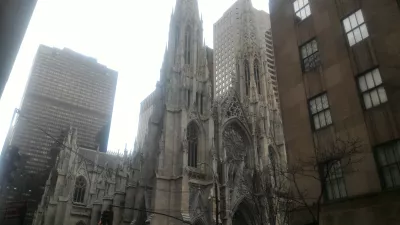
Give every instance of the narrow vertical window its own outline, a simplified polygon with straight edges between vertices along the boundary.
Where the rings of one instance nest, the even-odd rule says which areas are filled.
[[[276,154],[272,146],[269,146],[268,149],[269,158],[271,165],[270,164],[272,174],[272,178],[274,182],[274,185],[276,185],[277,173],[277,159]]]
[[[187,107],[190,107],[190,96],[191,98],[190,94],[190,90],[188,88],[187,93]]]
[[[237,66],[236,71],[237,69],[236,75],[237,73],[236,77],[237,79],[240,78],[240,68],[239,64],[235,65]]]
[[[179,28],[177,25],[175,32],[175,53],[174,57],[175,61],[178,57],[176,57],[178,49],[179,43],[179,36],[180,36],[179,34],[180,30],[179,32]]]
[[[84,177],[80,176],[76,179],[75,184],[74,194],[73,197],[73,201],[77,203],[83,203],[84,201],[85,194],[86,188],[86,181]]]
[[[185,64],[190,64],[190,60],[191,54],[190,50],[191,46],[191,30],[189,26],[186,28],[185,35],[185,53],[184,58],[185,60]]]
[[[200,113],[203,114],[203,95],[201,95],[200,98]]]
[[[193,167],[197,167],[197,157],[198,139],[198,135],[199,133],[197,127],[194,123],[191,123],[188,127],[187,132],[188,148],[188,166]]]
[[[250,73],[249,64],[247,60],[245,60],[245,87],[246,95],[249,95],[250,89]]]
[[[200,95],[197,91],[196,94],[196,101],[197,109],[199,112],[200,108]]]
[[[254,74],[256,85],[258,92],[258,94],[261,94],[261,87],[260,83],[259,70],[259,64],[257,58],[254,62]]]

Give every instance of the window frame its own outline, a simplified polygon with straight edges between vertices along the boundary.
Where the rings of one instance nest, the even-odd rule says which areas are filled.
[[[362,8],[359,8],[355,10],[346,15],[341,21],[341,25],[345,36],[345,38],[349,47],[352,47],[357,44],[369,38],[370,36],[369,29],[368,31],[367,23],[365,19],[365,16],[362,10]],[[361,40],[357,42],[355,38],[354,31],[358,29],[360,32],[360,34],[362,39]],[[352,16],[355,15],[356,21],[357,24],[355,28],[352,28],[350,17]],[[361,31],[361,26],[364,25],[365,25],[368,36],[364,38]],[[362,23],[358,23],[357,12],[360,11],[361,11],[363,21]],[[351,46],[350,41],[350,40],[348,36],[349,33],[352,33],[355,42]],[[345,20],[348,19],[349,21],[350,26],[350,30],[348,31],[346,31]]]
[[[389,165],[381,166],[381,165],[378,160],[379,160],[378,151],[385,147],[392,145],[394,145],[399,142],[400,142],[400,139],[396,139],[377,145],[373,147],[373,151],[376,168],[378,173],[381,186],[382,190],[388,190],[399,189],[400,187],[400,185],[396,186],[389,187],[387,186],[384,178],[383,167],[387,167]],[[400,166],[400,161],[396,163],[399,164],[399,168]],[[393,178],[391,175],[392,180],[393,182]]]
[[[376,66],[361,73],[355,77],[355,80],[357,88],[359,94],[359,98],[363,107],[364,110],[369,110],[374,108],[379,107],[385,104],[389,101],[385,86],[383,81],[381,72],[378,66]],[[360,85],[359,80],[361,77],[365,77],[368,73],[374,74],[373,73],[374,70],[378,70],[380,76],[381,82],[380,84],[375,86],[372,88],[362,91]],[[371,104],[372,104],[370,108],[367,108],[365,102],[364,97],[364,93],[370,93],[374,90],[376,90],[381,87],[383,87],[386,97],[386,102],[381,102],[381,100],[378,93],[378,97],[380,102],[379,104],[375,106],[372,103],[372,99],[370,95],[371,100]],[[375,84],[375,80],[373,76],[374,86]]]
[[[318,43],[318,41],[316,37],[311,38],[311,39],[299,46],[299,53],[301,61],[302,72],[305,73],[315,70],[319,66],[321,65],[321,60],[319,48]],[[313,45],[312,44],[313,40],[314,41],[316,42],[317,50],[318,51],[316,51],[304,58],[303,59],[302,48],[307,46],[309,44]],[[305,62],[304,64],[305,59],[307,59],[311,58],[314,57],[314,59],[315,66],[312,68],[311,68],[308,70],[305,69]],[[318,57],[318,61],[317,64],[315,58]],[[315,57],[313,56],[317,56]]]
[[[86,194],[88,185],[88,183],[85,177],[83,176],[78,176],[75,180],[74,184],[73,199],[72,197],[73,203],[78,204],[84,204],[86,198]],[[84,181],[84,185],[80,187],[77,187],[77,185],[78,179],[82,179]],[[78,189],[80,190],[77,190]],[[80,192],[77,192],[78,191]],[[79,200],[81,201],[78,201]]]
[[[313,132],[314,131],[316,131],[321,130],[330,126],[333,125],[333,118],[330,109],[331,106],[330,105],[329,98],[327,92],[325,91],[308,99],[307,101],[307,105],[308,107],[310,120]],[[317,112],[313,114],[311,108],[311,101],[323,96],[324,95],[326,95],[328,104],[328,107],[325,109],[320,110],[322,111],[317,111]],[[318,115],[318,117],[320,113],[325,112],[325,111],[329,111],[330,116],[331,120],[331,123],[324,126],[323,127],[321,126],[318,128],[316,128],[314,121],[314,115]],[[326,123],[326,118],[324,113],[325,121]],[[323,104],[322,101],[321,104]]]
[[[321,190],[325,193],[323,195],[326,201],[335,201],[344,199],[348,197],[348,193],[346,183],[345,177],[342,165],[341,164],[341,160],[331,160],[331,161],[320,163],[319,166],[320,177],[322,177],[322,182],[325,182],[324,186],[325,190]],[[333,163],[339,163],[339,166],[341,175],[340,177],[330,178],[330,175],[325,177],[325,168],[331,164],[335,164]],[[328,186],[330,186],[331,185],[335,185],[339,192],[338,194],[341,195],[337,198],[336,199],[334,195],[333,198],[329,198],[328,193]],[[344,190],[344,195],[342,196],[343,193],[340,192],[339,180],[343,182]],[[336,170],[333,166],[330,170],[331,172],[334,171],[335,175],[337,174]],[[335,182],[333,181],[336,181],[336,185],[331,183]]]
[[[310,17],[312,14],[311,6],[310,1],[312,0],[294,0],[292,2],[292,8],[294,12],[294,16],[296,19],[298,23],[299,23]],[[299,7],[297,11],[296,12],[295,3],[298,2],[301,1],[307,1],[307,4],[305,4],[301,7],[298,5]],[[298,16],[297,13],[300,13],[301,16],[301,10],[302,12],[303,8],[306,15],[306,17],[303,18]],[[308,5],[309,11],[309,15],[307,16],[307,11],[306,9]]]

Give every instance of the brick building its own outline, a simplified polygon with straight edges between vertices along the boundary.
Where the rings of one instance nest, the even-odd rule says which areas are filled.
[[[294,1],[270,0],[270,11],[279,91],[289,165],[295,164],[298,158],[312,157],[317,147],[337,137],[360,138],[363,152],[362,161],[353,165],[354,173],[342,173],[340,165],[338,176],[331,178],[330,183],[336,183],[337,187],[326,186],[327,190],[324,196],[320,224],[398,224],[400,205],[399,191],[400,181],[400,116],[398,100],[400,96],[400,13],[399,0],[298,0]],[[298,181],[301,189],[311,193],[310,199],[315,198],[319,189],[318,182],[304,178]],[[292,218],[295,224],[308,224],[310,218],[295,214]]]

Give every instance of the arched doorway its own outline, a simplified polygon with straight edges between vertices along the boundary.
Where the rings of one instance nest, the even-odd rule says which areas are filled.
[[[238,207],[234,214],[232,218],[232,225],[256,225],[258,224],[255,219],[253,210],[252,209],[248,204],[241,203]]]

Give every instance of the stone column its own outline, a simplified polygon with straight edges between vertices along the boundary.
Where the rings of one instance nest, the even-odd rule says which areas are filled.
[[[55,219],[57,216],[56,211],[57,213],[57,205],[55,204],[49,203],[48,207],[49,208],[45,209],[45,214],[44,214],[45,218],[43,218],[43,214],[41,211],[40,214],[41,214],[40,217],[41,217],[40,220],[44,220],[44,224],[46,225],[50,225],[55,224]],[[36,224],[40,224],[42,223],[38,223]]]
[[[91,213],[90,225],[97,225],[100,219],[101,211],[102,204],[100,202],[96,201],[93,205]]]
[[[59,197],[57,206],[56,211],[54,224],[61,225],[65,224],[63,223],[66,212],[67,208],[66,210],[67,199],[63,198],[64,197]],[[50,225],[54,225],[52,224],[47,224]]]
[[[136,186],[130,185],[126,187],[125,206],[123,218],[123,222],[125,223],[126,222],[130,223],[133,219],[133,216],[134,210],[133,210],[135,203],[134,199],[135,195]]]
[[[188,163],[188,143],[186,133],[186,129],[184,129],[183,139],[182,144],[183,154],[183,158],[182,179],[182,186],[181,207],[181,214],[183,219],[186,220],[190,221],[189,206],[189,184]]]
[[[112,205],[112,199],[108,198],[104,198],[103,201],[101,209],[101,213],[102,212],[108,209],[109,206]]]
[[[121,207],[121,203],[122,203],[124,199],[124,195],[126,195],[122,192],[116,192],[114,196],[113,203],[113,225],[119,225],[122,219],[122,214],[123,210]]]

